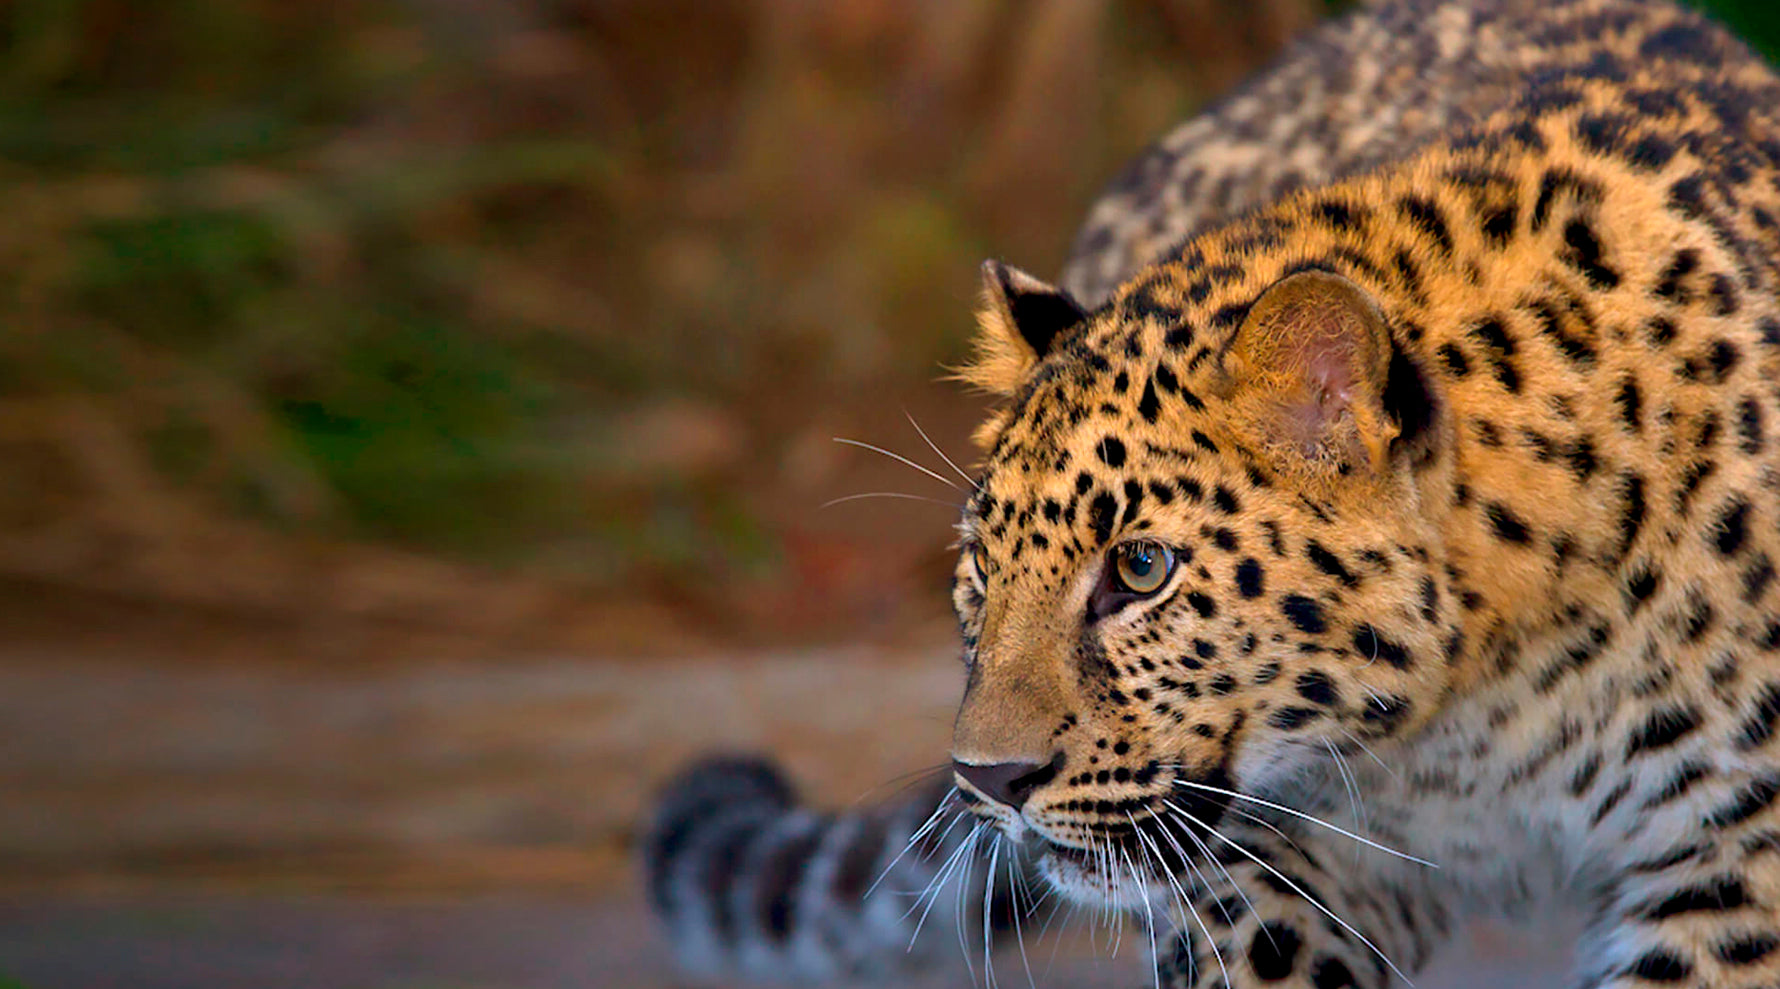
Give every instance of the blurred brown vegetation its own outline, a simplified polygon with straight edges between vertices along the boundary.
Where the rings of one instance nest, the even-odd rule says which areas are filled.
[[[580,643],[630,645],[657,629],[771,638],[901,623],[910,587],[934,615],[951,511],[911,500],[860,500],[817,511],[828,499],[881,489],[942,499],[952,492],[898,465],[830,442],[836,434],[879,443],[943,469],[903,419],[906,408],[959,460],[974,401],[934,379],[961,354],[983,255],[1052,273],[1087,199],[1129,153],[1247,71],[1322,11],[1320,0],[769,0],[330,0],[306,4],[18,0],[1,14],[8,57],[0,74],[0,271],[6,282],[0,349],[0,574],[16,580],[281,616],[362,616],[508,632],[543,626]]]

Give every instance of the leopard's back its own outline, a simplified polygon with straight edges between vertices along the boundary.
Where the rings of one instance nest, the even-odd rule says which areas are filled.
[[[1124,168],[1090,208],[1058,283],[1088,305],[1099,304],[1142,267],[1187,239],[1299,189],[1321,186],[1401,161],[1525,100],[1528,92],[1607,58],[1635,60],[1639,24],[1667,24],[1676,9],[1661,0],[1551,3],[1534,0],[1403,0],[1379,4],[1328,24],[1294,43],[1273,65],[1157,141]],[[1685,43],[1703,59],[1733,65],[1753,58],[1738,41],[1696,15],[1682,14]]]

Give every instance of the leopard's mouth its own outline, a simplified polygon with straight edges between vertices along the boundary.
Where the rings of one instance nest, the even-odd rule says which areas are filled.
[[[1150,897],[1164,895],[1174,878],[1190,874],[1210,856],[1204,836],[1192,833],[1186,825],[1166,816],[1137,817],[1123,827],[1098,827],[1077,832],[1068,841],[1029,831],[1026,844],[1044,877],[1062,893],[1083,902],[1137,906]]]
[[[1042,875],[1062,894],[1085,903],[1137,906],[1156,896],[1166,897],[1170,885],[1197,871],[1216,855],[1213,850],[1223,840],[1216,829],[1228,800],[1216,795],[1177,792],[1171,797],[1137,801],[1124,819],[1074,823],[1061,833],[1022,818],[1000,822],[1003,833],[1025,847]]]
[[[965,789],[958,790],[963,807],[1012,843],[1060,895],[1085,905],[1140,908],[1168,897],[1171,889],[1215,858],[1213,849],[1224,841],[1216,829],[1236,791],[1221,769],[1191,779],[1169,775],[1161,779],[1162,786],[1121,793],[1114,799],[1033,800],[1019,809],[988,801]]]
[[[1132,909],[1166,896],[1169,878],[1159,872],[1153,855],[1133,856],[1123,842],[1110,841],[1090,847],[1077,847],[1039,838],[1036,857],[1038,872],[1051,887],[1064,897],[1081,904],[1097,907],[1107,905],[1121,909]]]
[[[1052,859],[1060,863],[1083,868],[1089,867],[1093,856],[1088,848],[1061,844],[1045,839],[1038,839],[1040,858]]]

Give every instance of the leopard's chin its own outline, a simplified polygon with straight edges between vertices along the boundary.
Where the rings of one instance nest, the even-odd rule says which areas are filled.
[[[1111,857],[1041,839],[1035,851],[1039,873],[1048,884],[1067,900],[1086,906],[1124,910],[1138,909],[1167,898],[1167,879],[1154,874],[1150,862],[1126,861],[1114,848]]]

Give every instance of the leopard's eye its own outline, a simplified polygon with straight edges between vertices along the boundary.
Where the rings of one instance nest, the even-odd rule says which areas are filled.
[[[1161,589],[1171,574],[1175,564],[1174,555],[1168,547],[1152,542],[1133,542],[1117,547],[1113,552],[1113,575],[1121,591],[1138,595],[1150,595]]]
[[[973,577],[980,590],[986,587],[988,570],[988,560],[986,552],[980,544],[973,544],[969,551]]]

